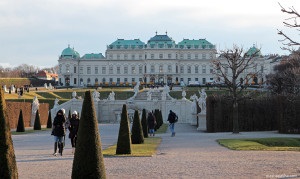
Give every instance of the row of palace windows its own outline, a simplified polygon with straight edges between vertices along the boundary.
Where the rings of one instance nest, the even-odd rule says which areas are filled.
[[[122,70],[120,66],[118,66],[116,67],[115,72],[113,66],[109,66],[108,71],[109,74],[121,74],[121,73],[121,69],[123,73],[122,74],[129,74],[129,70],[130,70],[130,74],[140,74],[147,73],[147,70],[146,65],[143,70],[143,66],[139,66],[137,70],[135,66],[131,66],[131,68],[130,68],[127,66],[122,67]],[[201,66],[186,66],[186,71],[184,67],[185,66],[176,66],[175,73],[182,73],[182,74],[186,73],[191,74],[192,72],[196,74],[202,72],[200,73],[206,74],[207,72],[207,66],[205,65]],[[160,65],[158,68],[158,72],[161,73],[167,72],[168,73],[172,73],[172,66],[170,65],[168,65],[166,70],[164,70],[163,65]],[[150,68],[150,73],[154,73],[157,72],[154,65],[151,65]],[[92,74],[92,67],[86,67],[86,74]],[[100,68],[96,66],[95,68],[94,66],[94,74],[100,74],[99,69]],[[102,74],[107,74],[107,67],[102,67],[101,70]],[[84,67],[79,67],[79,73],[82,74],[84,73]],[[213,68],[212,66],[208,66],[210,67],[209,71],[210,69],[209,73],[213,73]],[[77,73],[77,68],[75,65],[73,71],[75,73]],[[69,66],[67,66],[66,69],[67,72],[70,72]],[[61,72],[61,67],[60,70]],[[193,72],[192,70],[193,67]]]
[[[204,53],[200,54],[193,54],[187,53],[189,54],[180,54],[179,57],[181,59],[213,59],[214,55],[213,53],[207,54]],[[145,54],[145,59],[174,59],[178,59],[178,54],[165,54],[159,53],[161,54],[149,54],[151,55],[147,58],[147,54]],[[132,54],[131,56],[127,54],[121,54],[123,55],[117,54],[116,57],[117,61],[118,60],[124,59],[127,60],[130,58],[131,60],[135,60],[137,59],[141,60],[143,59],[143,55],[141,54],[135,55],[137,54]],[[115,59],[113,54],[110,54],[109,57],[109,59]]]
[[[101,83],[108,83],[112,84],[113,83],[120,84],[121,82],[124,83],[131,82],[131,83],[137,82],[136,79],[137,78],[131,78],[131,81],[127,78],[123,78],[123,81],[121,81],[121,78],[117,78],[115,79],[116,81],[112,78],[102,78],[102,79]],[[94,82],[93,84],[99,84],[99,82],[98,78],[95,78],[93,82]],[[86,83],[90,85],[92,82],[90,78],[87,78]],[[73,84],[76,85],[77,85],[77,78],[73,78]],[[154,78],[150,78],[150,82],[158,82],[154,80],[156,79]],[[202,78],[202,83],[205,84],[206,82],[206,78]],[[81,77],[79,81],[81,85],[84,81]],[[192,78],[187,78],[187,79],[188,84],[191,80],[192,82]],[[199,78],[194,78],[194,81],[199,81]],[[141,82],[143,82],[143,80],[142,78],[137,79]],[[180,78],[180,81],[184,82],[184,78]],[[213,78],[209,78],[211,82],[213,79]],[[177,77],[176,80],[178,79]],[[146,81],[145,81],[144,82],[148,82]],[[61,79],[60,80],[61,82]]]

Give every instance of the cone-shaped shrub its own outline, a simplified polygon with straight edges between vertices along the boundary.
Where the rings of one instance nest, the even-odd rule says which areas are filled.
[[[159,118],[160,123],[159,126],[162,126],[163,122],[163,119],[162,112],[163,111],[159,110],[159,116],[158,114]]]
[[[20,109],[20,112],[18,122],[17,128],[16,132],[25,132],[24,122],[23,118],[22,109]]]
[[[98,128],[98,123],[96,113],[94,107],[94,103],[92,99],[90,91],[86,91],[82,107],[81,117],[78,132],[78,136],[73,164],[72,173],[72,179],[80,179],[84,178],[101,179],[106,178],[105,168],[104,164],[100,134]]]
[[[147,110],[143,109],[142,114],[142,118],[141,122],[144,136],[144,138],[148,138],[148,129],[147,116],[146,111]]]
[[[52,128],[52,121],[51,110],[49,110],[48,118],[47,123],[47,128]]]
[[[41,130],[41,125],[40,120],[39,109],[38,111],[37,109],[36,114],[34,125],[34,130]]]
[[[154,129],[155,129],[155,131],[160,128],[160,124],[159,126],[160,122],[159,115],[159,110],[157,109],[155,109],[154,113],[155,119],[156,117],[156,122],[157,124]]]
[[[0,178],[7,179],[5,178],[12,179],[17,179],[18,175],[16,161],[13,144],[11,136],[10,128],[8,119],[5,110],[6,112],[6,106],[4,97],[4,93],[2,89],[0,89]]]
[[[71,110],[69,110],[68,117],[68,119],[71,119]]]
[[[131,142],[130,131],[128,118],[127,107],[124,103],[122,110],[120,125],[118,139],[117,143],[116,154],[131,154]]]
[[[142,127],[139,115],[138,110],[135,110],[133,122],[132,127],[131,136],[132,144],[140,144],[144,143],[144,139]]]

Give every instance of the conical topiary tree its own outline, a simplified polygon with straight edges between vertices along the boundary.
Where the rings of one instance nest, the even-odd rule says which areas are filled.
[[[19,116],[18,123],[17,127],[16,132],[25,132],[24,122],[23,118],[22,109],[20,109],[20,110]]]
[[[14,152],[13,142],[12,141],[10,129],[9,122],[7,118],[6,111],[6,104],[5,102],[3,89],[0,89],[0,178],[18,179],[18,174],[15,155]]]
[[[159,126],[160,122],[159,115],[159,111],[160,110],[156,109],[155,108],[154,115],[156,119],[156,124],[154,130],[155,128],[155,131],[160,128],[160,124]]]
[[[139,115],[138,110],[135,110],[133,122],[132,126],[131,135],[132,144],[140,144],[144,143],[144,139],[142,127]]]
[[[142,111],[142,118],[141,122],[144,136],[144,138],[148,138],[148,129],[147,116],[146,111],[144,108]]]
[[[98,129],[98,125],[96,113],[94,107],[94,102],[92,99],[91,92],[86,90],[82,108],[81,117],[79,125],[78,135],[72,171],[72,179],[93,178],[98,179],[102,179],[106,178],[105,168],[104,164],[100,134]]]
[[[71,110],[69,110],[68,117],[68,119],[71,119]]]
[[[118,139],[117,143],[116,154],[131,154],[131,142],[130,131],[128,118],[127,107],[124,103],[122,110],[120,125]]]
[[[41,130],[41,126],[40,119],[39,110],[37,110],[36,113],[36,115],[34,123],[34,130]]]
[[[159,118],[159,122],[160,122],[159,126],[162,126],[163,122],[163,119],[162,112],[163,111],[159,110],[159,116],[158,114]]]
[[[47,123],[47,128],[52,128],[52,121],[51,110],[49,110],[48,118]]]

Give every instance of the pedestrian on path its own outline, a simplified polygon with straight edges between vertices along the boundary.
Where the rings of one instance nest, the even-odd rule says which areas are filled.
[[[152,136],[155,136],[155,131],[154,129],[156,125],[156,119],[152,112],[149,112],[148,115],[147,119],[149,131],[149,135],[150,137],[152,133]]]
[[[62,156],[64,144],[64,139],[63,141],[65,134],[65,124],[66,120],[64,114],[62,110],[59,110],[56,115],[53,122],[52,129],[52,135],[54,135],[54,151],[53,155],[56,156],[57,156],[57,147],[59,150],[59,152],[61,156]]]
[[[76,152],[75,151],[76,144],[77,138],[77,134],[79,126],[79,119],[77,111],[73,111],[71,118],[69,121],[70,123],[69,122],[69,127],[68,127],[70,134],[69,132],[69,137],[71,141],[72,149],[72,153]]]
[[[171,109],[170,112],[168,116],[169,126],[170,130],[172,134],[171,133],[171,137],[174,137],[175,135],[175,124],[178,120],[178,117]]]

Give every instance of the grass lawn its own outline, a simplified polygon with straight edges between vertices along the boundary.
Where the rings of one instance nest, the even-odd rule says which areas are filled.
[[[144,143],[142,144],[133,144],[131,145],[132,149],[132,153],[131,154],[123,155],[116,155],[116,145],[114,145],[102,151],[103,155],[106,156],[126,156],[145,157],[149,157],[155,154],[158,146],[161,142],[161,138],[159,137],[150,137],[144,139]]]
[[[159,146],[161,142],[161,138],[159,137],[147,137],[149,138],[144,138],[144,144],[133,144],[131,145],[132,149],[132,154],[128,155],[116,155],[116,145],[114,145],[102,151],[104,156],[128,156],[133,157],[131,156],[138,157],[149,157],[155,154],[156,154],[157,147]],[[165,133],[167,130],[168,125],[166,124],[162,124],[162,126],[155,132],[156,134]]]
[[[222,139],[216,140],[219,144],[232,150],[255,150],[276,151],[300,151],[300,138],[255,138],[253,139]]]

